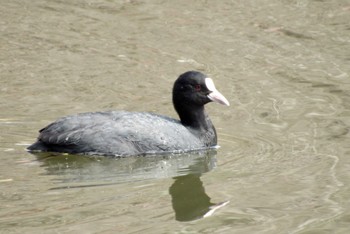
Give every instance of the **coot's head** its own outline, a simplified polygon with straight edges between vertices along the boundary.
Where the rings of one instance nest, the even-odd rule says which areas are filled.
[[[179,76],[179,78],[175,82],[173,89],[173,102],[176,110],[179,112],[178,108],[186,106],[190,108],[202,107],[209,102],[213,101],[221,104],[229,106],[228,100],[216,89],[212,79],[208,77],[204,74],[200,72],[194,71],[188,71]]]
[[[173,103],[176,110],[181,120],[182,124],[196,128],[208,129],[208,126],[212,124],[209,123],[204,110],[204,105],[210,102],[217,102],[217,103],[229,106],[229,103],[225,97],[216,89],[212,79],[208,77],[202,73],[195,71],[189,71],[179,76],[179,77],[175,82],[173,89]]]

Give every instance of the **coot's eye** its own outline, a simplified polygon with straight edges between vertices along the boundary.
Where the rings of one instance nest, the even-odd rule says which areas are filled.
[[[195,86],[195,90],[198,91],[202,90],[201,89],[201,85],[200,84],[196,84]]]

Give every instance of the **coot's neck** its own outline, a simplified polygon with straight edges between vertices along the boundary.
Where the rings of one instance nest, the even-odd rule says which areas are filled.
[[[217,136],[216,131],[211,121],[205,111],[204,106],[195,106],[177,105],[175,104],[174,106],[180,118],[182,124],[200,140],[205,147],[215,146],[217,143]]]
[[[205,111],[204,106],[190,106],[182,105],[180,106],[176,106],[175,108],[178,114],[183,125],[196,129],[204,131],[206,131],[213,127],[211,122]]]

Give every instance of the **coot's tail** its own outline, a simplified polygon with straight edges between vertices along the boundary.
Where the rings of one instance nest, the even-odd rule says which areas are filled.
[[[40,141],[38,141],[34,143],[28,147],[27,148],[28,151],[48,151],[48,147],[42,142]]]

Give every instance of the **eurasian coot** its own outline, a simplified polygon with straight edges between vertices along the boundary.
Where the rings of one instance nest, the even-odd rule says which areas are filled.
[[[175,109],[180,117],[180,121],[172,118],[152,113],[142,112],[135,112],[117,111],[84,113],[61,118],[40,130],[37,142],[28,147],[28,151],[41,152],[46,151],[85,154],[110,155],[121,156],[151,154],[155,154],[167,152],[183,152],[208,148],[216,146],[217,142],[217,135],[214,126],[205,111],[204,105],[212,101],[229,106],[229,102],[221,93],[217,91],[211,78],[197,71],[189,71],[179,76],[174,84],[173,91],[173,102]]]

